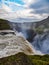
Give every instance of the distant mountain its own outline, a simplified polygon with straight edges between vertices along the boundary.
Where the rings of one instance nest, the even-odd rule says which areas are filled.
[[[10,25],[8,23],[10,22],[8,20],[0,19],[0,30],[3,30],[10,29]]]
[[[36,27],[38,27],[42,26],[46,28],[47,27],[49,27],[49,15],[48,18],[45,19],[41,21],[37,22],[36,23]]]
[[[44,28],[49,28],[49,15],[48,18],[45,19],[40,21],[32,22],[25,22],[23,23],[19,22],[21,23],[16,22],[12,22],[10,23],[11,27],[11,28],[15,28],[15,30],[21,31],[23,29],[25,30],[28,29],[36,30],[34,29],[39,27]]]
[[[44,32],[49,31],[49,15],[48,18],[44,19],[44,20],[33,23],[35,26],[34,25],[34,30],[39,34],[43,34]]]

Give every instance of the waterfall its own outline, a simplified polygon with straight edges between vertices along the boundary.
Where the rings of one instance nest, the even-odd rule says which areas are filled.
[[[12,24],[12,27],[15,32],[17,30],[18,32],[18,29],[21,34],[19,35],[22,35],[33,45],[35,49],[40,51],[45,54],[49,54],[49,32],[46,31],[46,32],[42,34],[38,34],[33,30],[32,30],[30,25],[27,26],[27,24],[22,23],[18,23],[16,24]]]
[[[32,44],[35,48],[36,50],[40,50],[41,52],[45,54],[49,54],[49,33],[45,32],[47,33],[45,33],[41,35],[37,34],[35,37],[33,42],[32,43]]]

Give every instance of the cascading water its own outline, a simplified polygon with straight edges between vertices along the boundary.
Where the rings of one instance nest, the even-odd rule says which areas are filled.
[[[9,56],[15,54],[19,52],[23,52],[30,55],[31,53],[31,55],[36,53],[35,52],[35,51],[31,44],[26,40],[22,33],[14,32],[13,30],[11,33],[11,30],[2,30],[4,31],[0,31],[0,59],[2,57]],[[6,33],[6,34],[5,35],[5,33]]]
[[[22,35],[33,45],[35,49],[40,51],[45,54],[49,54],[49,32],[46,31],[46,32],[40,35],[41,34],[35,34],[37,33],[32,30],[31,29],[31,25],[29,25],[27,26],[26,24],[22,23],[21,24],[19,23],[18,22],[16,27],[16,23],[14,27],[16,31],[17,30],[18,31],[20,29],[19,33],[20,31]],[[17,28],[19,29],[16,29]]]
[[[36,50],[40,50],[41,52],[45,54],[49,54],[49,33],[47,32],[41,35],[37,34],[39,35],[36,35],[32,43],[32,44],[35,48]]]

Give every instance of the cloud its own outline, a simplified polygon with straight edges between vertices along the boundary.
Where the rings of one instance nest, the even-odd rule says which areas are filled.
[[[23,9],[23,10],[18,10],[14,12],[8,12],[6,13],[6,10],[5,9],[0,10],[0,16],[2,16],[3,18],[7,18],[8,19],[9,18],[9,19],[13,19],[14,18],[24,17],[24,18],[30,16],[30,11],[31,11],[31,9]],[[4,16],[5,14],[6,16]],[[3,13],[1,14],[1,13]],[[2,12],[3,11],[3,12]]]
[[[21,0],[25,3],[24,6],[27,7],[28,7],[32,4],[36,3],[38,0]]]
[[[37,3],[33,4],[30,5],[31,10],[32,9],[35,9],[35,12],[41,14],[45,13],[49,13],[49,0],[39,0]]]
[[[5,5],[3,2],[2,7],[2,8],[6,10],[8,12],[13,12],[17,10],[18,9],[23,8],[23,6],[22,5],[15,2],[5,1]]]
[[[15,2],[5,2],[5,4],[2,4],[2,9],[0,9],[0,18],[9,19],[7,20],[18,22],[32,22],[41,20],[45,18],[49,15],[49,5],[48,7],[49,3],[49,0],[20,0],[25,3],[23,5],[19,3]]]
[[[9,8],[11,7],[6,6],[8,5],[2,4],[2,8],[7,12],[11,12],[13,11]]]

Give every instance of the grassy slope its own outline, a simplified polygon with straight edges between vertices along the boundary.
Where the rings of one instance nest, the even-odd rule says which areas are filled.
[[[8,23],[10,22],[6,20],[0,19],[0,30],[3,30],[10,29],[10,27]]]
[[[31,56],[32,55],[28,56],[31,60],[33,64],[34,65],[49,65],[49,55],[39,56],[41,55],[35,55]]]
[[[30,60],[27,55],[26,55],[23,53],[18,53],[18,54],[4,58],[0,59],[0,65],[32,65],[31,61]]]
[[[49,55],[40,56],[38,55],[32,55],[34,56],[30,55],[26,55],[23,53],[18,53],[18,54],[7,57],[0,59],[0,65],[49,65]]]

